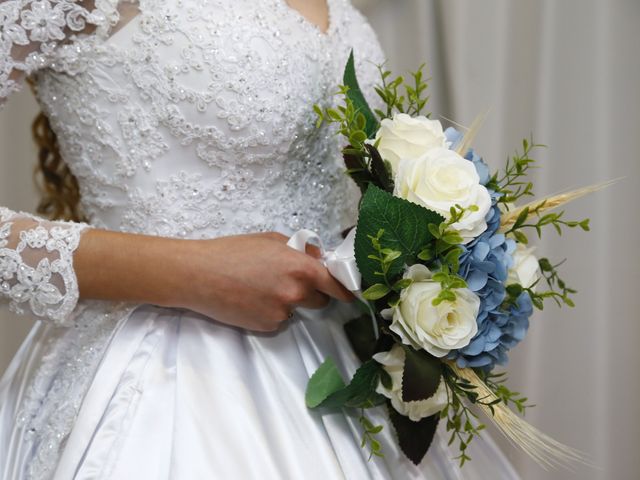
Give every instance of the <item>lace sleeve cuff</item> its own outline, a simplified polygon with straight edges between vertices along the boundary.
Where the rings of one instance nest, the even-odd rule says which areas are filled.
[[[24,314],[27,310],[38,318],[51,321],[59,325],[68,325],[73,312],[77,304],[79,295],[77,280],[73,266],[73,254],[78,247],[82,232],[89,227],[84,223],[48,222],[27,214],[17,214],[0,206],[0,300],[7,301],[11,310],[19,314]]]
[[[20,78],[24,75],[47,66],[53,60],[56,50],[60,47],[73,49],[75,40],[84,32],[93,31],[96,37],[105,37],[112,26],[116,24],[119,17],[117,8],[120,0],[0,0],[0,109],[4,99],[17,90]]]

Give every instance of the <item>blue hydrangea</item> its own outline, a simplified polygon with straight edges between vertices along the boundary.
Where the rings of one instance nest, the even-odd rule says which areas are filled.
[[[490,170],[488,166],[479,155],[476,154],[473,149],[469,149],[464,158],[468,160],[472,161],[480,178],[480,182],[482,185],[486,185],[490,178]],[[444,133],[447,141],[451,143],[451,148],[455,148],[456,144],[463,138],[463,134],[452,127],[448,127]]]
[[[467,346],[459,350],[451,352],[448,358],[455,359],[460,367],[472,367],[490,370],[497,364],[507,363],[507,352],[524,338],[528,329],[530,317],[533,311],[531,299],[527,293],[523,292],[512,306],[505,312],[501,307],[506,297],[505,284],[509,269],[513,263],[512,254],[516,247],[515,241],[507,238],[498,232],[501,213],[497,205],[499,195],[491,191],[492,207],[486,216],[487,230],[477,238],[463,247],[463,252],[460,258],[460,275],[466,280],[469,287],[481,300],[477,322],[479,331]],[[487,183],[490,177],[488,166],[472,149],[464,157],[473,162],[483,185]],[[444,131],[448,141],[454,146],[463,136],[452,127]]]

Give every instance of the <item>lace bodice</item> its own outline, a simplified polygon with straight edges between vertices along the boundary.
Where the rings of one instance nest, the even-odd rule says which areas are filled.
[[[365,91],[371,91],[382,55],[371,28],[347,0],[327,0],[331,24],[326,35],[281,0],[141,0],[136,4],[114,0],[0,0],[0,101],[17,89],[24,74],[34,75],[38,100],[55,130],[63,157],[78,179],[82,196],[82,208],[91,226],[174,237],[199,238],[273,229],[286,234],[301,227],[316,229],[328,243],[337,239],[341,230],[354,222],[357,194],[340,163],[338,138],[328,128],[316,129],[313,104],[331,102],[350,49],[355,49],[360,78]],[[50,322],[38,325],[47,339],[40,365],[25,392],[15,427],[26,434],[20,451],[33,452],[24,477],[42,480],[51,476],[97,366],[117,326],[135,306],[79,301],[72,259],[86,225],[46,221],[0,207],[0,298],[18,312],[30,312]]]
[[[316,129],[312,104],[331,102],[350,49],[355,48],[360,78],[367,92],[377,79],[376,64],[383,63],[382,53],[369,26],[347,0],[328,0],[330,27],[325,34],[281,0],[141,0],[135,15],[121,18],[117,0],[94,0],[90,6],[71,0],[7,0],[0,2],[0,98],[15,90],[22,71],[35,75],[38,100],[55,130],[63,157],[79,181],[82,207],[91,225],[115,230],[188,238],[205,238],[253,231],[276,230],[286,234],[302,227],[318,230],[329,242],[338,238],[340,231],[354,222],[357,195],[340,162],[338,139],[328,127]],[[0,291],[18,311],[28,304],[35,313],[62,322],[77,298],[71,258],[83,228],[65,223],[40,223],[38,236],[50,235],[54,249],[33,250],[29,242],[2,242],[2,233],[19,237],[34,229],[34,221],[5,210],[0,219],[0,273],[6,279]],[[14,292],[23,279],[17,272],[25,266],[39,272],[27,302]],[[16,221],[21,218],[26,222],[23,232]]]

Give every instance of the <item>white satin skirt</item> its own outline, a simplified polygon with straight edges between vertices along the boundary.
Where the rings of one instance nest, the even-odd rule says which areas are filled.
[[[254,334],[213,322],[191,311],[140,306],[119,325],[90,384],[55,467],[55,480],[84,479],[188,480],[207,479],[352,479],[472,479],[508,480],[520,478],[487,434],[471,443],[469,453],[473,460],[460,469],[454,447],[447,447],[448,438],[442,424],[431,448],[419,467],[406,460],[397,447],[383,408],[366,411],[372,421],[386,425],[379,437],[385,457],[369,459],[368,451],[360,447],[362,435],[357,411],[336,412],[308,410],[303,399],[309,375],[330,355],[342,367],[345,378],[353,373],[359,364],[342,330],[343,323],[354,316],[354,307],[336,302],[322,310],[299,310],[288,326],[276,334]],[[25,379],[19,379],[25,363],[46,339],[32,334],[26,341],[3,380],[0,400],[17,407],[25,389]],[[6,439],[3,447],[21,453],[12,459],[14,478],[21,480],[19,472],[29,463],[31,452],[20,452],[21,435],[15,435],[15,408],[2,408],[0,435]]]

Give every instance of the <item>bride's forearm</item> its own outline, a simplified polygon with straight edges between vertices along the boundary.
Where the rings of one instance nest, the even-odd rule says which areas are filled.
[[[317,259],[318,253],[305,254],[288,247],[286,236],[275,233],[261,233],[222,237],[209,240],[183,240],[97,230],[91,230],[84,233],[74,256],[74,266],[78,280],[81,298],[149,303],[162,306],[187,308],[228,324],[252,330],[269,331],[277,329],[295,307],[319,308],[326,305],[329,296],[349,302],[353,297],[328,271]]]
[[[181,257],[186,256],[191,241],[94,229],[83,233],[79,246],[74,255],[74,267],[77,277],[81,299],[112,300],[155,304],[165,306],[178,306],[181,294],[180,290],[184,288],[185,280],[180,269]]]

